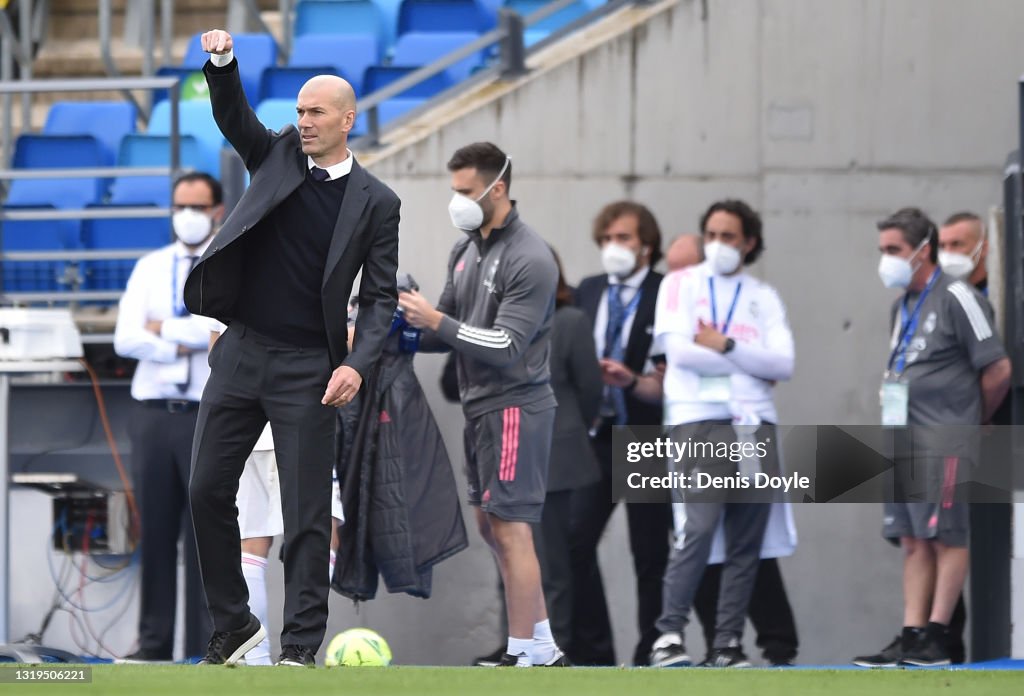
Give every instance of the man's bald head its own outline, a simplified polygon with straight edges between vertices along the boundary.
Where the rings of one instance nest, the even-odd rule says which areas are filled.
[[[666,253],[666,263],[670,271],[678,270],[701,263],[703,259],[703,246],[701,236],[694,234],[684,234],[673,241]]]
[[[298,117],[298,126],[303,152],[310,156],[318,166],[326,167],[344,160],[348,156],[347,137],[355,122],[356,97],[353,89],[347,81],[335,75],[318,75],[307,81],[299,91],[296,108]]]

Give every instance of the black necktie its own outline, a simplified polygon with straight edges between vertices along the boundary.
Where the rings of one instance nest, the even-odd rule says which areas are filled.
[[[327,181],[330,177],[328,171],[316,166],[310,167],[310,174],[313,179],[317,181]]]

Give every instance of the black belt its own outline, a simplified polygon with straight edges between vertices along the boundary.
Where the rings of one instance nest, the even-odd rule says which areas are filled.
[[[184,413],[197,410],[200,402],[189,400],[157,399],[141,400],[142,404],[148,407],[163,410],[169,413]]]

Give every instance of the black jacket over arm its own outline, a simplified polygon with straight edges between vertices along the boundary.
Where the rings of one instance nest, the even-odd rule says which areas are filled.
[[[321,291],[325,325],[332,364],[352,366],[364,379],[381,352],[397,302],[398,231],[401,201],[393,191],[354,162],[343,203],[334,229],[325,267]],[[223,134],[243,159],[252,182],[186,281],[185,304],[191,313],[212,317],[230,325],[245,268],[238,240],[284,200],[306,179],[307,156],[302,153],[298,131],[291,124],[278,132],[269,131],[258,121],[242,90],[236,60],[221,69],[207,62],[205,68],[214,116]],[[359,269],[363,268],[353,353],[348,353],[346,321],[348,300]]]

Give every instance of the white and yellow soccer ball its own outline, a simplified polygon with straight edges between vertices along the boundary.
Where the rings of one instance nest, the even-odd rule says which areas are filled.
[[[384,638],[374,631],[366,628],[353,628],[338,634],[331,640],[326,649],[325,665],[329,667],[342,666],[350,667],[367,666],[387,666],[391,663],[392,655],[390,648]]]

